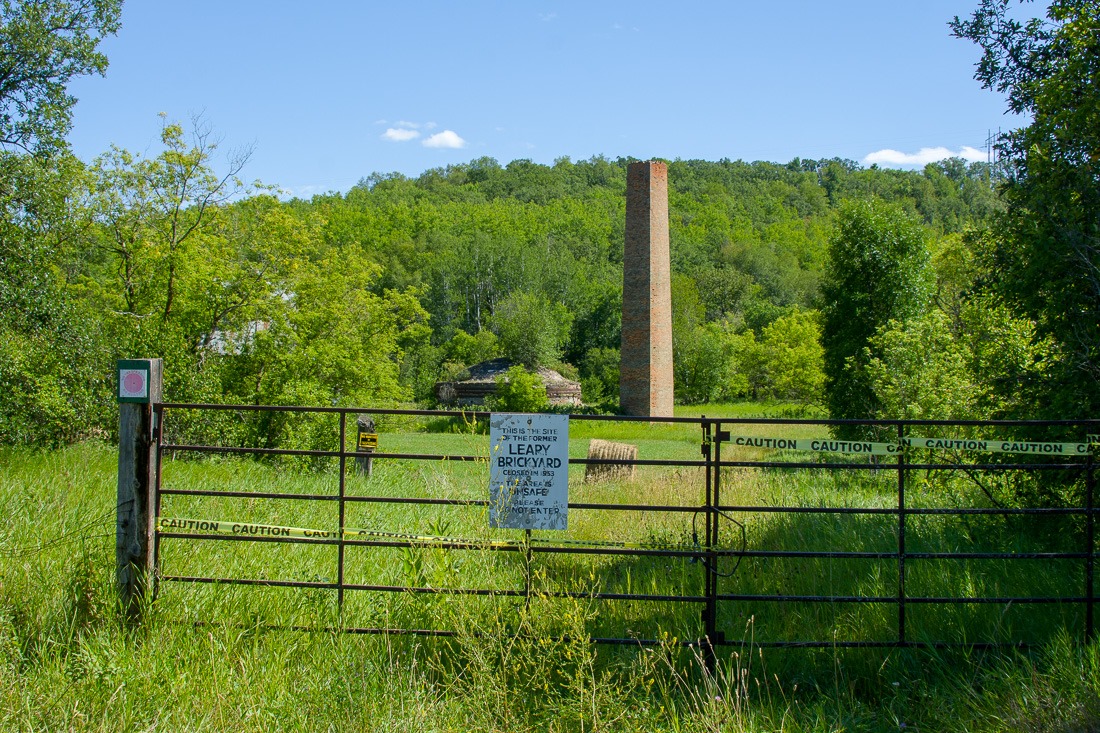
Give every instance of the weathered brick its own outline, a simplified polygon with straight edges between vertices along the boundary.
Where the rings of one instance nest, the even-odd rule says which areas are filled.
[[[647,161],[628,165],[621,355],[620,404],[623,414],[642,416],[671,416],[673,412],[673,376],[667,168],[663,162]]]

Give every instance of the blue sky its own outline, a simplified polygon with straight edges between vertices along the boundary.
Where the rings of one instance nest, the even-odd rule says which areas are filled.
[[[416,2],[189,0],[185,3],[127,0],[120,33],[101,45],[111,61],[105,78],[81,78],[70,87],[78,99],[71,138],[76,153],[88,161],[112,145],[156,155],[160,114],[185,123],[198,114],[222,141],[223,151],[250,145],[254,151],[244,174],[299,196],[347,189],[374,171],[412,174],[489,155],[504,164],[520,157],[548,164],[561,157],[617,156],[788,161],[793,158],[841,157],[883,165],[912,165],[949,154],[983,155],[988,131],[1019,126],[1023,121],[1005,116],[1003,98],[980,88],[972,78],[979,51],[972,43],[950,37],[947,21],[971,13],[978,0],[816,2],[791,0],[771,2],[621,2],[422,1]]]

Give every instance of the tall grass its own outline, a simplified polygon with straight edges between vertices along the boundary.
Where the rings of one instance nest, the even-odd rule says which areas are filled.
[[[700,650],[680,644],[700,633],[699,605],[595,600],[583,594],[597,592],[699,593],[703,568],[684,559],[535,554],[531,568],[520,552],[410,548],[348,548],[345,563],[348,582],[433,588],[522,588],[529,572],[535,593],[532,599],[417,593],[348,593],[342,610],[329,590],[164,583],[143,627],[128,630],[116,614],[113,580],[115,453],[107,446],[88,444],[52,452],[0,451],[0,728],[7,730],[632,730],[659,731],[872,730],[1093,730],[1100,726],[1100,650],[1079,640],[1080,607],[939,607],[910,618],[914,638],[989,639],[1027,638],[1040,644],[1031,652],[761,649],[758,641],[892,637],[895,605],[723,604],[720,623],[737,645],[721,656],[715,674],[707,673]],[[336,571],[335,548],[235,542],[164,540],[162,564],[166,573],[331,581]],[[896,562],[808,559],[744,561],[719,587],[721,593],[890,594],[896,588]],[[730,473],[724,501],[741,505],[778,502],[807,506],[891,506],[893,473],[829,474],[773,470]],[[892,517],[741,514],[748,547],[891,550],[897,545]],[[332,494],[338,477],[332,464],[178,459],[165,464],[165,487]],[[1047,594],[1078,583],[1079,563],[1014,564],[962,561],[910,569],[911,594]],[[348,495],[483,498],[486,471],[483,463],[377,461],[372,478],[347,475]],[[487,530],[483,508],[367,504],[350,504],[348,526],[473,539],[520,538],[519,533]],[[164,515],[336,529],[335,503],[167,497]],[[972,547],[1027,550],[1046,542],[1011,521],[919,519],[913,522],[909,543],[922,551]],[[701,483],[693,469],[641,469],[633,483],[583,485],[581,473],[571,476],[571,499],[579,502],[698,503]],[[691,542],[691,516],[575,511],[567,538]],[[570,455],[584,455],[587,436],[636,441],[642,458],[697,455],[699,435],[677,427],[636,433],[634,423],[575,423]],[[479,455],[484,436],[386,433],[380,450]],[[448,629],[448,637],[382,636],[276,630],[283,626]],[[914,482],[912,500],[930,506],[959,499],[982,500],[957,483]],[[655,646],[594,647],[587,637],[625,635],[658,640]],[[1048,537],[1075,531],[1068,525],[1048,527]],[[740,542],[739,529],[724,524],[722,533]]]

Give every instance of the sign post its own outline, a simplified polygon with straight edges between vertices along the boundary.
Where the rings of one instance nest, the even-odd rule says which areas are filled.
[[[568,490],[568,415],[507,413],[494,413],[490,419],[490,528],[567,530]]]
[[[372,474],[372,455],[378,448],[378,435],[375,421],[368,415],[360,415],[357,419],[357,431],[356,452],[362,455],[357,458],[358,474],[370,478]]]
[[[162,400],[162,359],[119,360],[116,372],[117,396],[120,411],[116,535],[116,575],[122,610],[131,621],[139,620],[141,608],[153,570],[154,559],[151,550],[153,534],[153,494],[156,472],[156,446],[153,404]]]

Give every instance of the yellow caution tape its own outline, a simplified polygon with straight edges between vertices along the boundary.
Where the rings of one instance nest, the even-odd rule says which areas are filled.
[[[490,540],[480,539],[470,540],[401,533],[397,533],[351,528],[346,528],[343,533],[345,538],[363,538],[368,537],[372,538],[405,540],[413,542],[429,544],[452,544],[475,545],[481,547],[508,547],[521,546],[522,542],[503,540]]]
[[[315,539],[336,539],[340,537],[340,532],[249,523],[214,520],[200,520],[160,517],[156,526],[160,532],[185,532],[211,534],[228,534],[261,537],[291,537]],[[518,540],[461,539],[436,536],[389,532],[351,528],[346,528],[342,533],[344,538],[371,538],[403,540],[423,544],[456,544],[490,548],[513,547],[524,547],[524,541]],[[670,543],[650,543],[607,541],[561,540],[546,538],[532,538],[532,544],[548,546],[606,547],[629,549],[696,549],[693,545]]]
[[[1089,442],[1077,443],[1042,442],[1003,440],[958,439],[908,437],[901,440],[902,444],[908,447],[970,451],[996,453],[1043,455],[1087,455],[1089,450]]]
[[[672,549],[676,550],[697,549],[695,545],[680,543],[648,543],[617,541],[579,540],[563,540],[548,538],[532,538],[532,544],[552,546],[574,546],[599,548],[603,547],[629,549]]]
[[[160,517],[157,527],[161,531],[174,531],[240,535],[260,537],[294,537],[316,539],[334,539],[339,537],[339,533],[330,531],[249,523],[214,520],[198,520]]]
[[[884,455],[893,455],[900,452],[898,444],[861,441],[849,441],[826,439],[805,439],[773,438],[749,436],[731,436],[730,441],[734,446],[749,447],[849,454]]]
[[[896,455],[906,448],[926,448],[1014,454],[1081,456],[1088,454],[1090,445],[1097,436],[1090,436],[1089,442],[1069,443],[1022,441],[906,437],[895,443],[886,443],[862,441],[847,441],[827,439],[799,439],[745,436],[732,436],[729,442],[734,446],[773,449],[783,449],[816,452],[875,455]]]
[[[346,528],[343,532],[230,521],[185,519],[161,517],[157,525],[160,531],[191,532],[213,534],[226,534],[262,537],[291,537],[315,539],[363,538],[368,537],[387,539],[397,539],[425,543],[438,543],[442,542],[496,546],[514,546],[521,543],[493,540],[458,540],[433,536],[389,532],[352,528]]]

